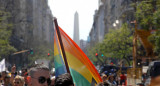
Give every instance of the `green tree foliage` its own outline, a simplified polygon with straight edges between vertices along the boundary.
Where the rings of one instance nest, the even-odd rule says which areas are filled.
[[[158,31],[156,32],[149,37],[150,42],[154,45],[155,48],[154,49],[155,54],[157,54],[160,58],[160,53],[159,55],[160,49],[160,31]]]
[[[127,57],[132,55],[132,41],[133,37],[130,28],[129,30],[127,24],[124,24],[120,29],[116,30],[109,30],[111,31],[107,34],[106,35],[104,40],[101,46],[101,47],[103,51],[107,56],[111,57],[122,58],[127,59],[129,58]]]
[[[136,17],[138,21],[138,25],[139,23],[141,27],[141,29],[145,29],[147,30],[152,29],[156,29],[156,32],[149,37],[149,39],[152,43],[154,46],[154,52],[160,56],[159,51],[160,53],[160,30],[159,32],[160,26],[160,0],[145,0],[141,1],[138,5],[137,3]]]
[[[160,13],[160,0],[145,0],[141,1],[141,2],[137,4],[136,9],[137,7],[136,12],[136,20],[138,20],[138,25],[139,23],[142,29],[148,29],[146,30],[153,28],[157,29],[160,28],[160,24],[159,26],[160,20],[160,15],[159,17]]]
[[[100,54],[99,56],[103,53],[106,59],[107,57],[120,58],[125,59],[129,62],[127,63],[130,63],[128,57],[131,57],[132,55],[132,50],[133,42],[132,44],[133,40],[132,42],[133,39],[132,30],[128,29],[128,25],[126,24],[124,24],[120,29],[114,30],[110,30],[109,33],[106,34],[103,42],[98,44],[94,47],[90,49],[89,49],[88,53],[89,51],[89,58],[91,55],[92,59],[90,60],[97,61],[97,59],[95,59],[95,54],[98,50],[99,55]],[[103,58],[102,61],[105,61]]]
[[[100,57],[101,52],[100,54],[101,50],[101,47],[100,49],[101,43],[97,43],[94,47],[88,48],[87,53],[88,51],[87,55],[89,58],[93,63],[97,63],[98,61],[98,58],[96,58],[95,54],[98,53],[98,56]],[[105,59],[100,58],[99,59],[100,59],[100,62],[104,60]]]
[[[5,57],[6,57],[10,54],[16,51],[16,49],[12,46],[10,45],[10,41],[9,40],[12,33],[12,23],[11,25],[8,21],[9,16],[10,18],[10,14],[8,12],[0,11],[0,58]]]
[[[30,66],[33,65],[36,60],[40,59],[51,60],[49,61],[53,62],[54,52],[54,50],[53,50],[48,46],[45,44],[46,45],[41,45],[34,48],[33,51],[34,53],[29,55],[29,61],[28,65]],[[50,53],[50,56],[48,56],[48,53]]]

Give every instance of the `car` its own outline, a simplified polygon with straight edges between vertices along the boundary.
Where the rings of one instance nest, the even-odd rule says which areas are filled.
[[[150,63],[147,71],[147,76],[150,77],[155,77],[159,75],[160,75],[160,61],[154,61]]]
[[[145,86],[149,86],[147,85],[151,84],[155,82],[150,82],[154,80],[150,80],[156,77],[160,76],[160,61],[154,61],[150,63],[147,71],[147,78],[144,84]]]

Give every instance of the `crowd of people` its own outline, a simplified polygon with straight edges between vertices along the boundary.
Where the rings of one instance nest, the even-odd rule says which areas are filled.
[[[101,73],[101,77],[103,81],[103,82],[98,84],[98,86],[126,86],[126,80],[127,78],[125,74],[124,73],[123,71],[122,73],[119,77],[117,74],[118,73],[115,73],[114,69],[112,69],[108,71],[103,71],[105,72]]]
[[[36,64],[28,70],[23,68],[21,73],[17,73],[16,71],[16,67],[15,65],[11,68],[11,72],[10,73],[7,71],[2,71],[0,74],[0,86],[74,86],[73,81],[71,75],[67,73],[65,74],[63,74],[55,78],[54,73],[52,74],[50,73],[49,68],[42,64]]]
[[[0,86],[74,86],[74,84],[71,75],[67,73],[65,74],[63,74],[55,78],[55,77],[54,73],[50,73],[49,68],[42,64],[35,64],[29,69],[22,69],[22,72],[20,73],[16,71],[16,67],[15,65],[11,68],[11,72],[5,71],[1,72],[0,75]],[[119,86],[117,85],[125,86],[126,76],[122,73],[120,77],[119,78],[115,72],[114,74],[114,69],[111,69],[111,72],[107,71],[104,71],[104,72],[100,74],[103,81],[102,83],[98,83],[97,86]]]

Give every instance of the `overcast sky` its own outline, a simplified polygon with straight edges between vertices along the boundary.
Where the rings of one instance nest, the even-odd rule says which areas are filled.
[[[88,36],[92,26],[93,22],[93,16],[95,12],[96,9],[98,9],[98,0],[48,0],[50,8],[51,8],[53,15],[53,16],[57,18],[58,24],[71,38],[73,38],[74,20],[74,15],[76,11],[79,13],[79,23],[80,35],[80,39],[82,39],[87,40],[87,36]]]

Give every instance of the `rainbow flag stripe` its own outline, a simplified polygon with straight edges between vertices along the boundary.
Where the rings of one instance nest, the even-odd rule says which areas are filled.
[[[102,82],[102,80],[99,75],[99,74],[92,63],[91,62],[85,54],[80,48],[66,33],[59,27],[60,32],[64,48],[67,60],[68,66],[69,64],[69,69],[74,82],[76,86],[94,86],[98,83]],[[56,72],[56,76],[57,76],[61,74],[66,73],[66,70],[63,57],[62,52],[60,46],[61,46],[58,39],[57,32],[55,29],[54,40],[54,61]]]

